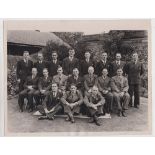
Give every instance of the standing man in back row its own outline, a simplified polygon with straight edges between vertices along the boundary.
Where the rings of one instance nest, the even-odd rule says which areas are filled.
[[[124,71],[125,62],[121,60],[121,53],[116,53],[116,60],[111,63],[111,77],[116,76],[117,72],[117,69],[120,68]]]
[[[125,67],[125,72],[128,76],[129,88],[129,92],[131,99],[129,105],[129,106],[133,107],[132,98],[134,94],[134,106],[135,108],[139,108],[140,102],[140,89],[141,77],[144,72],[144,69],[143,64],[138,61],[138,53],[136,52],[135,51],[132,55],[132,61],[128,63]]]
[[[29,51],[24,51],[23,54],[23,59],[17,62],[17,69],[16,73],[17,75],[17,80],[19,84],[19,91],[20,93],[23,89],[24,91],[24,84],[27,77],[31,75],[32,67],[33,67],[33,63],[30,59],[29,61]]]
[[[111,66],[110,62],[108,62],[107,58],[107,54],[104,50],[101,55],[101,60],[96,64],[96,68],[95,71],[97,72],[95,72],[98,76],[102,76],[102,71],[105,67],[108,71],[108,76],[112,77],[111,76]]]
[[[38,74],[39,77],[43,77],[43,70],[44,68],[48,68],[48,65],[46,61],[44,61],[43,53],[39,52],[38,53],[37,57],[38,55],[38,61],[34,63],[34,67],[37,68]]]
[[[79,60],[76,58],[75,58],[74,54],[75,56],[75,50],[74,49],[70,49],[69,52],[69,57],[65,58],[63,61],[62,65],[64,72],[65,75],[69,75],[69,77],[72,73],[74,68],[77,68],[79,71]]]

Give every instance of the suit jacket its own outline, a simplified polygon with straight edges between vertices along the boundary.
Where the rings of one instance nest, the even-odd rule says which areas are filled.
[[[84,76],[84,87],[87,92],[91,87],[94,87],[92,86],[96,85],[97,74],[96,76],[94,73],[92,77],[88,76],[90,75],[88,74]]]
[[[38,63],[40,62],[38,61],[34,63],[34,67],[36,67],[38,72],[38,76],[41,77],[43,76],[43,69],[46,68],[48,69],[48,65],[47,61],[42,61],[42,63]]]
[[[73,58],[73,59],[71,62],[68,56],[67,58],[64,59],[62,65],[64,72],[65,76],[66,75],[72,74],[74,68],[78,68],[80,71],[79,64],[79,60],[77,58]]]
[[[99,89],[99,91],[103,92],[101,91],[105,90],[111,91],[111,78],[110,78],[107,76],[104,80],[102,76],[101,76],[97,78],[97,82],[96,82]]]
[[[37,91],[38,87],[39,77],[37,76],[33,79],[32,80],[32,76],[28,76],[24,84],[24,88],[26,89],[29,87],[27,86],[32,86],[34,90],[35,88]]]
[[[49,75],[52,76],[53,76],[57,74],[57,71],[58,67],[62,65],[62,62],[58,60],[57,59],[56,65],[52,60],[48,63]]]
[[[38,86],[39,90],[49,90],[51,88],[52,78],[48,76],[46,80],[45,77],[41,77],[39,80]]]
[[[95,65],[93,61],[91,60],[90,59],[88,63],[86,60],[82,60],[80,64],[80,69],[81,75],[85,75],[88,74],[88,68],[91,66],[95,67]]]
[[[66,88],[68,76],[67,76],[63,74],[62,75],[60,78],[59,75],[57,75],[53,76],[53,81],[52,79],[53,83],[57,83],[59,88],[61,88],[61,86],[64,86]]]
[[[127,92],[129,88],[128,83],[128,82],[127,78],[123,76],[119,77],[120,76],[116,76],[112,77],[112,84],[111,85],[112,91],[117,92]]]
[[[116,76],[117,72],[118,67],[119,68],[122,68],[124,74],[124,70],[125,62],[124,61],[120,61],[120,62],[119,66],[117,63],[116,65],[116,61],[113,61],[111,64],[111,76]]]
[[[30,74],[31,76],[31,72],[33,67],[33,62],[30,60],[28,60],[28,64],[25,63],[24,60],[21,60],[17,62],[17,68],[16,72],[17,76],[17,79],[21,79],[25,80]]]
[[[62,97],[62,93],[58,92],[57,93],[55,97],[54,96],[52,91],[50,91],[46,96],[42,104],[45,105],[46,105],[47,109],[50,110],[57,105],[60,105],[62,103],[60,101]]]
[[[108,74],[111,78],[111,63],[107,61],[106,60],[106,64],[105,64],[100,60],[96,65],[95,69],[95,73],[99,76],[103,75],[102,74],[102,71],[105,67],[108,71]]]
[[[77,102],[79,106],[80,105],[81,105],[83,101],[83,97],[80,91],[77,90],[75,94],[71,94],[70,90],[69,92],[68,90],[63,96],[61,100],[64,105],[66,105],[67,101],[69,103],[73,103]]]
[[[91,93],[89,94],[87,94],[84,99],[84,103],[85,103],[87,107],[89,107],[93,104],[98,104],[101,105],[99,106],[104,105],[105,101],[101,94],[99,93],[95,96]]]
[[[75,84],[77,87],[77,89],[82,90],[83,90],[83,78],[79,76],[77,80],[75,79],[73,75],[69,77],[67,81],[67,88],[71,88],[70,87],[71,84]]]
[[[144,68],[142,63],[138,62],[136,64],[133,62],[129,62],[125,67],[125,73],[128,74],[128,78],[129,84],[140,84],[141,80],[141,76],[144,72]]]

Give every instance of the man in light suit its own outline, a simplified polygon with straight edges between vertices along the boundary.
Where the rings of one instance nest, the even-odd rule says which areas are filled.
[[[79,61],[76,57],[75,59],[75,55],[74,57],[75,53],[74,49],[70,49],[69,52],[69,57],[65,58],[63,61],[62,65],[64,72],[65,75],[69,75],[70,76],[71,75],[74,68],[78,68],[79,71]]]
[[[67,117],[66,121],[71,121],[73,123],[75,122],[74,117],[73,118],[74,113],[79,114],[80,110],[80,107],[83,102],[83,97],[80,91],[76,89],[78,88],[76,86],[75,84],[71,84],[70,87],[70,91],[67,91],[63,96],[61,99],[62,104],[63,102],[64,112],[67,113],[68,117]]]
[[[91,115],[91,120],[90,118],[89,123],[91,123],[96,122],[94,123],[98,126],[102,125],[99,122],[98,118],[98,114],[102,114],[103,112],[103,106],[105,102],[104,98],[102,96],[99,92],[97,86],[93,86],[92,91],[92,93],[86,95],[84,99],[84,102],[88,109]]]
[[[39,111],[39,112],[43,115],[39,117],[38,120],[43,120],[45,119],[50,120],[54,120],[54,115],[58,113],[58,112],[62,110],[62,108],[63,108],[61,103],[62,93],[58,91],[58,87],[56,83],[52,83],[52,89],[46,96],[44,100],[42,105],[38,105],[37,107]]]
[[[57,75],[53,76],[53,80],[52,81],[53,83],[57,83],[59,91],[61,91],[63,94],[65,92],[67,83],[68,76],[67,76],[63,74],[63,70],[61,66],[59,67],[58,67],[57,71]]]
[[[104,111],[106,116],[109,117],[110,117],[110,111],[112,111],[113,101],[113,94],[111,92],[111,78],[110,78],[106,75],[108,75],[108,71],[105,67],[102,71],[102,76],[101,76],[97,78],[97,82],[96,82],[100,92],[102,94],[106,101],[104,107]]]
[[[36,68],[32,68],[32,76],[28,76],[25,83],[24,82],[24,87],[25,89],[19,93],[18,103],[20,108],[20,112],[24,112],[23,111],[24,98],[27,97],[28,101],[29,112],[32,112],[34,108],[34,105],[33,100],[35,92],[38,88],[38,83],[39,79],[37,75],[37,70]]]
[[[111,63],[111,77],[116,75],[117,74],[117,70],[118,68],[122,68],[123,72],[124,70],[125,62],[123,61],[121,61],[121,53],[116,53],[116,60]]]
[[[138,53],[134,52],[132,55],[132,61],[128,63],[125,67],[125,72],[128,76],[129,86],[129,93],[131,98],[129,106],[133,107],[132,98],[134,94],[134,106],[135,108],[139,108],[140,102],[140,93],[139,95],[141,80],[141,76],[143,75],[144,71],[144,67],[142,63],[138,61]]]
[[[24,84],[27,77],[31,75],[32,67],[33,67],[33,63],[30,59],[29,61],[29,51],[24,51],[23,54],[23,60],[18,61],[17,64],[17,68],[16,72],[17,76],[17,81],[19,84],[19,92],[21,92],[24,88]]]
[[[128,105],[130,100],[130,95],[128,93],[129,86],[128,85],[128,81],[126,77],[122,76],[123,72],[122,68],[118,68],[120,69],[117,69],[117,75],[113,77],[112,78],[112,82],[111,86],[113,94],[114,101],[117,103],[118,109],[118,114],[119,118],[121,116],[126,117],[125,109],[126,110],[128,109]]]
[[[94,67],[90,66],[88,69],[88,74],[84,76],[84,81],[85,95],[88,93],[91,93],[92,91],[93,86],[97,84],[96,83],[97,75],[94,74]]]

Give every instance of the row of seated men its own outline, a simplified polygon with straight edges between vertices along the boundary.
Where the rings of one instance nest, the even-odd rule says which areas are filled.
[[[24,84],[24,90],[19,93],[19,97],[18,102],[21,113],[23,110],[24,99],[26,96],[28,100],[29,112],[33,112],[35,105],[41,114],[45,115],[45,117],[40,117],[39,120],[44,118],[49,119],[53,118],[56,113],[63,107],[65,113],[67,113],[71,122],[74,122],[73,114],[75,113],[78,114],[83,107],[82,104],[84,104],[90,115],[93,116],[93,120],[98,126],[99,124],[97,114],[104,114],[109,115],[113,108],[114,101],[118,108],[118,116],[122,116],[126,117],[125,110],[127,110],[130,99],[128,92],[129,87],[127,78],[123,76],[123,72],[122,68],[117,69],[117,75],[111,78],[106,75],[108,75],[108,71],[105,67],[102,71],[102,75],[98,77],[94,73],[94,69],[91,65],[88,69],[88,74],[83,77],[85,78],[79,77],[79,72],[77,68],[74,68],[72,75],[68,77],[65,74],[64,76],[62,67],[58,67],[57,71],[57,75],[53,76],[53,78],[48,75],[48,69],[46,68],[43,69],[43,77],[39,78],[37,75],[37,69],[32,67],[32,76],[29,76]],[[60,100],[58,106],[56,101],[52,100]],[[41,98],[43,98],[43,102],[41,102]],[[61,106],[59,105],[61,101]],[[35,99],[35,104],[34,102]],[[95,110],[95,115],[94,113]],[[47,111],[47,116],[46,114]]]
[[[120,110],[122,105],[118,96],[122,96],[128,92],[129,92],[130,96],[130,101],[129,106],[133,105],[132,97],[134,96],[134,107],[139,109],[140,99],[139,93],[140,85],[140,80],[141,76],[144,72],[143,64],[138,61],[138,55],[135,51],[132,55],[132,61],[128,63],[121,61],[121,54],[116,52],[116,60],[112,63],[107,61],[107,53],[103,52],[101,55],[101,60],[95,64],[90,58],[90,52],[88,51],[85,52],[85,60],[80,61],[74,57],[75,52],[72,48],[69,52],[69,57],[65,58],[62,63],[62,68],[58,59],[58,55],[56,51],[52,51],[52,58],[51,62],[46,63],[43,58],[43,54],[38,52],[38,61],[34,63],[29,59],[29,52],[24,50],[23,56],[23,60],[17,61],[17,80],[19,83],[20,91],[19,98],[19,102],[20,110],[23,111],[22,107],[23,103],[23,98],[28,94],[29,112],[33,111],[33,104],[32,104],[34,98],[38,106],[40,103],[39,94],[45,94],[49,91],[42,89],[41,91],[41,86],[40,81],[44,81],[44,74],[49,74],[48,77],[50,83],[56,83],[58,86],[58,90],[63,92],[67,91],[65,90],[70,91],[71,84],[74,84],[79,91],[84,95],[81,96],[85,97],[86,95],[91,93],[93,85],[96,85],[102,95],[106,100],[104,107],[104,111],[108,114],[111,109],[112,111],[111,104],[115,99],[118,106],[119,115],[125,115],[125,113]],[[129,86],[124,89],[130,89],[126,92],[119,93],[119,89],[124,85],[119,83],[124,81],[116,78],[118,82],[118,87],[107,87],[109,88],[104,90],[104,87],[108,84],[108,79],[113,86],[113,76],[117,75],[117,69],[121,69],[121,74],[127,75],[128,81],[124,76],[123,79],[128,82]],[[40,84],[37,84],[34,92],[33,90],[34,88],[28,81],[33,78],[33,74],[32,67],[35,71],[37,76],[36,81]],[[49,90],[51,89],[51,85],[47,84]],[[126,104],[122,104],[127,110]],[[35,91],[35,94],[32,98],[31,91],[33,95]],[[105,75],[108,76],[105,81]],[[62,78],[58,75],[62,75]],[[91,78],[92,73],[93,71],[93,75]],[[115,88],[115,91],[112,89]],[[63,83],[63,79],[65,79]],[[127,102],[129,101],[127,98]]]

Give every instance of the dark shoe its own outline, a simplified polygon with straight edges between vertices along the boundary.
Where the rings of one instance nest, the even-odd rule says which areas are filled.
[[[135,108],[139,109],[139,105],[134,105],[134,109]]]
[[[122,116],[125,117],[126,117],[128,116],[124,113],[126,112],[122,112]]]
[[[29,109],[28,111],[29,113],[33,112],[33,109]]]
[[[129,107],[133,107],[132,104],[129,104]]]
[[[94,122],[94,118],[91,117],[88,121],[89,123],[93,123]]]
[[[37,120],[44,120],[49,118],[46,116],[41,116],[37,118],[39,119]]]
[[[120,117],[122,116],[122,112],[120,110],[118,113],[119,118]]]
[[[75,122],[74,118],[71,118],[71,123],[75,123]]]
[[[23,109],[20,108],[19,111],[21,114],[23,111]]]
[[[69,116],[64,120],[69,121],[70,121],[70,117]]]
[[[98,126],[102,126],[101,125],[98,120],[95,120],[95,124]]]

